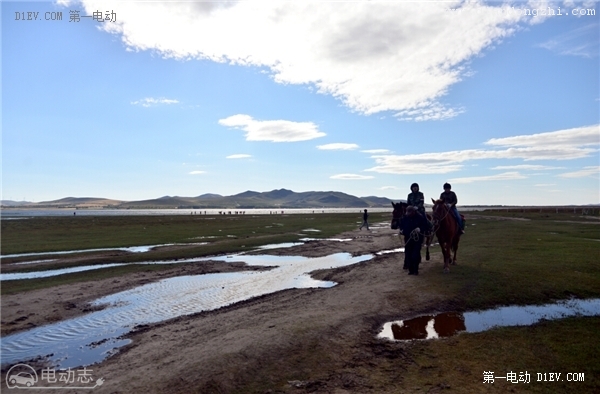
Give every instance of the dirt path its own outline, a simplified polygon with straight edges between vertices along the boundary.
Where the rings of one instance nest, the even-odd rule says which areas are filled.
[[[105,378],[104,384],[94,389],[94,393],[169,392],[225,393],[234,392],[267,392],[370,393],[393,392],[395,384],[401,383],[405,344],[378,340],[374,337],[384,322],[423,313],[447,309],[442,296],[430,290],[427,281],[428,275],[438,275],[442,268],[441,258],[438,247],[432,247],[432,261],[422,263],[419,276],[408,276],[402,268],[403,253],[393,253],[376,256],[372,260],[337,269],[317,272],[313,277],[338,282],[337,286],[327,289],[293,289],[260,297],[215,311],[182,317],[150,326],[140,327],[129,335],[133,342],[116,355],[92,367],[95,378]],[[86,302],[98,297],[165,277],[193,273],[202,268],[182,266],[158,273],[137,273],[120,279],[57,287],[50,290],[2,297],[2,327],[14,330],[70,317],[85,312]],[[338,238],[353,238],[350,242],[314,241],[292,248],[266,251],[262,254],[322,256],[344,251],[359,255],[398,248],[400,244],[396,232],[384,227],[371,231],[354,231],[342,234]],[[215,265],[209,270],[226,269]],[[50,306],[53,311],[41,313]]]

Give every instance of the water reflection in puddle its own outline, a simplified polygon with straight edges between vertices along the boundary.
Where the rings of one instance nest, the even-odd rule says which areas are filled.
[[[377,337],[396,340],[430,339],[453,336],[461,332],[475,333],[485,331],[495,327],[531,325],[536,323],[543,319],[553,320],[573,316],[593,316],[600,315],[600,299],[589,299],[587,300],[574,300],[538,306],[519,306],[503,307],[489,310],[474,312],[467,312],[463,314],[453,312],[434,315],[421,316],[407,320],[402,320],[385,323]]]
[[[292,288],[325,288],[334,286],[335,282],[315,280],[307,273],[320,269],[334,268],[354,264],[371,259],[372,255],[353,257],[347,253],[339,253],[319,258],[309,258],[293,256],[254,256],[240,255],[205,258],[200,260],[233,261],[242,261],[249,265],[274,267],[267,271],[250,271],[174,277],[141,286],[95,300],[92,305],[109,305],[105,309],[72,319],[4,337],[1,344],[1,361],[3,365],[10,364],[46,355],[55,366],[65,368],[86,365],[103,360],[107,355],[108,350],[124,345],[127,341],[118,338],[137,325],[154,323],[184,315],[215,309],[255,297]]]

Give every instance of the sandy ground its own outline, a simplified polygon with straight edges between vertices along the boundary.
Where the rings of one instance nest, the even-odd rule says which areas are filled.
[[[385,386],[390,381],[401,382],[403,370],[400,363],[390,368],[390,360],[405,360],[405,343],[380,340],[374,338],[384,322],[451,308],[440,294],[428,286],[427,275],[437,275],[443,269],[438,246],[432,246],[432,261],[421,263],[420,276],[409,276],[402,268],[403,253],[393,253],[376,256],[371,260],[350,266],[313,273],[314,278],[336,281],[338,285],[328,289],[294,289],[263,296],[214,311],[182,317],[153,325],[140,327],[128,335],[133,342],[102,363],[91,367],[95,379],[104,378],[103,385],[94,389],[93,393],[119,393],[142,392],[150,393],[181,392],[216,393],[242,392],[297,393],[307,392],[328,393],[366,393],[395,392],[394,386]],[[88,302],[102,296],[171,276],[244,269],[243,264],[208,263],[179,265],[162,272],[143,272],[112,279],[68,285],[2,297],[2,334],[73,317],[89,311]],[[362,255],[401,247],[397,233],[386,225],[371,231],[353,231],[342,234],[338,238],[353,238],[350,242],[313,241],[291,248],[265,251],[261,254],[282,255],[323,256],[340,252]]]

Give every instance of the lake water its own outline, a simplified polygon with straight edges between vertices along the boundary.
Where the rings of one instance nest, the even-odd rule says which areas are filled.
[[[137,216],[178,215],[217,215],[221,214],[232,215],[254,215],[303,214],[336,213],[363,213],[364,208],[324,208],[288,209],[284,208],[254,209],[140,209],[66,209],[62,208],[48,209],[8,208],[1,208],[0,213],[2,220],[23,218],[30,217],[53,216],[74,216],[74,212],[78,216]],[[392,212],[391,204],[389,208],[385,207],[367,208],[370,213],[377,213]],[[474,207],[457,207],[461,212],[466,211],[483,210],[490,207]]]
[[[2,220],[29,217],[54,216],[74,216],[74,212],[78,216],[146,216],[169,215],[217,215],[221,214],[232,215],[263,215],[298,214],[341,213],[363,213],[363,208],[334,208],[312,209],[236,209],[142,209],[57,209],[29,209],[3,208],[0,211]],[[369,208],[369,212],[392,212],[392,207],[388,208]]]

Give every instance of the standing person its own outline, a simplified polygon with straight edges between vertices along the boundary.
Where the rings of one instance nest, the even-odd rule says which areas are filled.
[[[367,209],[364,209],[363,218],[363,222],[359,229],[359,230],[363,230],[362,229],[365,225],[368,231],[369,230],[368,217]]]
[[[424,201],[424,197],[423,193],[419,191],[419,186],[417,183],[413,183],[410,188],[411,188],[411,192],[407,198],[407,203],[409,206],[413,206],[417,208],[418,212],[424,217],[426,217],[425,214]]]
[[[405,264],[409,270],[408,275],[418,275],[418,270],[421,259],[420,251],[424,238],[423,234],[428,227],[427,221],[423,216],[418,213],[418,209],[414,206],[409,206],[406,211],[406,215],[401,218],[400,228],[405,240]]]
[[[451,186],[448,182],[443,185],[444,191],[440,196],[440,200],[443,200],[445,204],[449,204],[455,218],[459,226],[460,232],[462,234],[464,234],[464,223],[461,216],[457,210],[456,205],[458,200],[456,194],[451,190]]]

